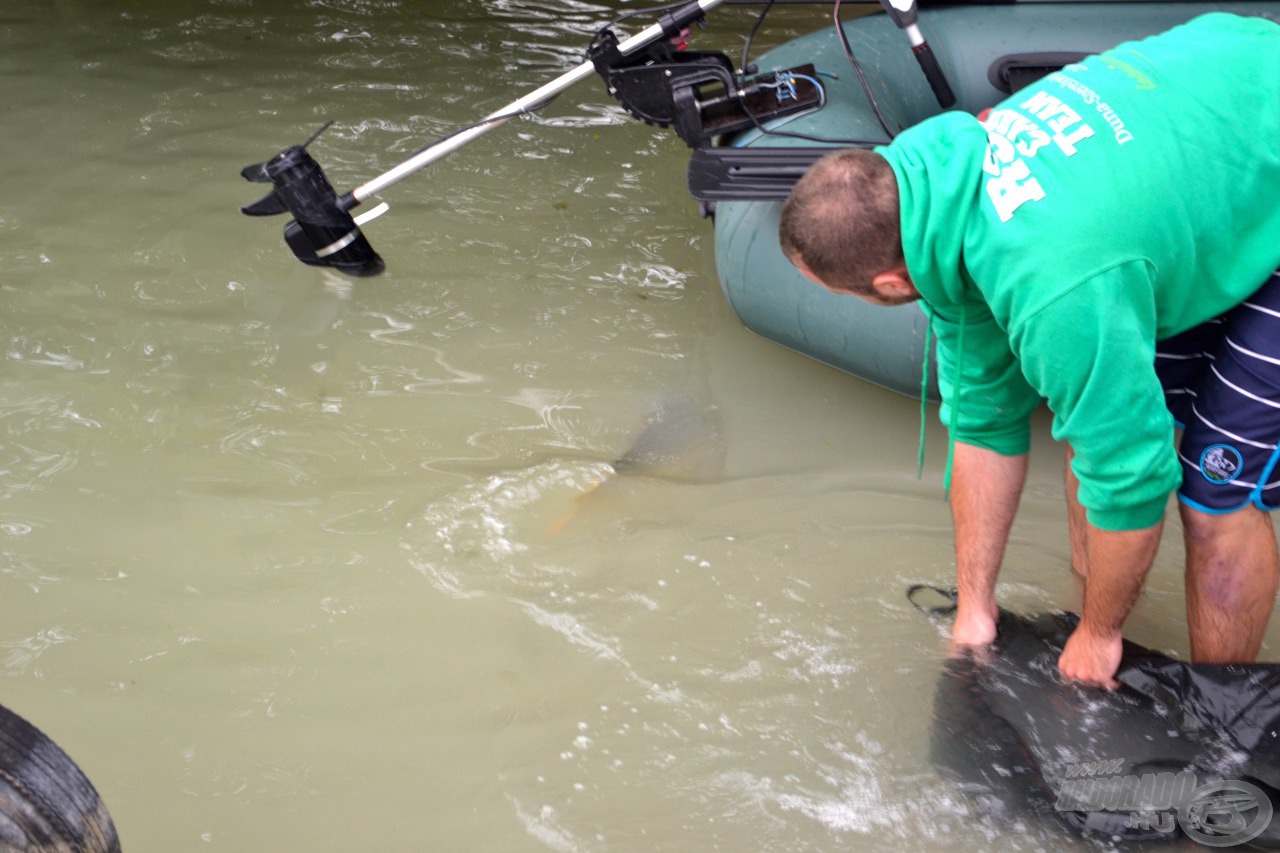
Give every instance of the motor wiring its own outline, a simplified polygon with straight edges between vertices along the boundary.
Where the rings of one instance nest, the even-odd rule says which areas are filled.
[[[843,0],[835,0],[833,10],[833,23],[846,56],[858,77],[875,115],[882,128],[891,141],[896,135],[887,122],[867,78],[854,54],[841,18],[841,8]]]

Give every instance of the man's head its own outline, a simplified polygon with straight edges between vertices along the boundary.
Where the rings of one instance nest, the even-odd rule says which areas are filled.
[[[899,305],[920,298],[906,270],[901,241],[899,202],[896,180],[889,163],[879,155],[865,149],[842,149],[822,158],[797,182],[783,208],[779,236],[783,253],[805,276],[835,292],[854,295],[875,304]]]

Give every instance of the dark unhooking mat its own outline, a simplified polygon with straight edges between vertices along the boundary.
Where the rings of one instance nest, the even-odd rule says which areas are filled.
[[[1053,613],[1027,617],[1001,611],[998,640],[986,655],[969,654],[948,660],[936,687],[930,757],[936,769],[996,818],[1058,820],[1090,837],[1125,841],[1189,838],[1206,845],[1280,849],[1280,664],[1193,665],[1126,642],[1117,691],[1108,691],[1063,681],[1056,670],[1062,647],[1078,619],[1073,614]],[[920,587],[908,593],[919,606]],[[950,608],[932,607],[933,614],[947,613]]]

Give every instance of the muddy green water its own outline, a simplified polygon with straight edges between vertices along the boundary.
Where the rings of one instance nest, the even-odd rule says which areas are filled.
[[[496,109],[576,64],[590,35],[617,7],[566,0],[165,0],[6,0],[0,12],[0,345],[0,700],[45,729],[82,765],[113,811],[126,850],[918,850],[1059,848],[1073,843],[1046,825],[1010,830],[985,823],[928,765],[930,707],[944,636],[904,601],[906,584],[951,577],[949,518],[940,485],[946,438],[931,416],[925,476],[915,479],[919,406],[753,337],[726,308],[712,268],[712,230],[684,193],[684,144],[627,119],[593,80],[385,193],[393,211],[366,229],[390,268],[380,279],[355,281],[297,264],[280,241],[281,219],[251,220],[236,210],[262,193],[237,172],[335,120],[313,151],[344,190],[390,167],[431,137]],[[1000,595],[1017,609],[1072,606],[1057,454],[1041,423],[1032,475]],[[1128,633],[1159,648],[1185,651],[1176,530]],[[683,411],[665,463],[609,476],[656,405]],[[718,12],[699,45],[738,52],[753,11]],[[827,21],[825,10],[785,9],[763,46]]]

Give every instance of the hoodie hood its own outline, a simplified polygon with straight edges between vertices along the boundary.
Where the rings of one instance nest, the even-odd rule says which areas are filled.
[[[950,112],[934,118],[923,133],[920,124],[897,135],[892,146],[875,149],[892,165],[899,191],[904,259],[912,281],[928,305],[953,320],[957,317],[947,307],[962,304],[970,280],[964,266],[964,243],[970,218],[975,216],[981,190],[982,166],[988,134],[976,118],[964,112]],[[938,145],[939,138],[949,141],[945,149]]]

